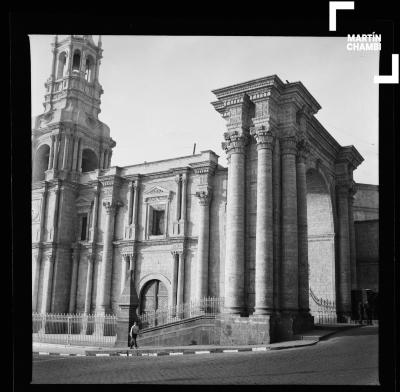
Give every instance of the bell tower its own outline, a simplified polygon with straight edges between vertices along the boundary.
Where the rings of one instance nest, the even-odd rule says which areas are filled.
[[[33,119],[32,136],[32,304],[33,312],[48,313],[64,313],[68,311],[70,290],[68,283],[73,275],[73,263],[76,259],[77,239],[76,232],[81,221],[77,213],[77,199],[82,189],[91,181],[97,193],[97,180],[103,170],[110,168],[112,151],[115,143],[110,136],[110,128],[99,119],[101,97],[103,90],[99,82],[99,71],[102,54],[101,37],[96,45],[91,35],[69,35],[60,37],[55,36],[52,45],[52,58],[50,76],[45,84],[44,112]],[[86,243],[90,246],[89,239],[85,237]],[[90,241],[94,242],[94,237],[90,236]],[[87,222],[82,223],[86,228]]]
[[[102,48],[101,35],[96,46],[91,35],[69,35],[62,38],[55,36],[52,45],[52,55],[51,73],[45,85],[44,113],[36,117],[33,122],[32,138],[33,182],[55,179],[66,179],[73,182],[77,182],[81,173],[110,167],[112,150],[116,143],[111,139],[109,127],[99,120],[101,97],[103,90],[99,82],[99,71],[102,55]]]

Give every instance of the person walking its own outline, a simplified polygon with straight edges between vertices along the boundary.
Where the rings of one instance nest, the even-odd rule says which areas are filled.
[[[130,348],[132,349],[133,346],[135,346],[135,348],[138,348],[137,341],[137,336],[139,333],[139,327],[135,321],[130,330],[129,337],[130,335]]]
[[[372,325],[372,311],[370,303],[367,301],[364,306],[367,320],[367,325]]]
[[[364,302],[360,301],[358,303],[358,312],[359,320],[359,324],[362,324],[363,322],[363,318],[364,308],[363,303]]]

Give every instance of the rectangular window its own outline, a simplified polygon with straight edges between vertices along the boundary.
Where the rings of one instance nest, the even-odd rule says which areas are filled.
[[[81,241],[85,241],[87,238],[87,216],[82,216],[81,221],[81,230],[80,239]]]
[[[164,233],[165,227],[165,211],[163,210],[153,210],[153,214],[152,227],[151,234],[154,235],[163,235]]]

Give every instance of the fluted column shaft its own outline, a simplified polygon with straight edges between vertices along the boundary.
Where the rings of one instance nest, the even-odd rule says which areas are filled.
[[[85,300],[84,313],[86,314],[90,314],[91,308],[92,297],[93,275],[93,266],[94,262],[93,255],[88,255],[87,258],[87,276],[86,281]]]
[[[291,311],[298,311],[298,250],[297,207],[296,170],[296,140],[292,137],[281,139],[282,182],[282,234],[281,293],[281,306],[282,310]]]
[[[309,284],[308,261],[308,235],[307,212],[307,195],[306,172],[306,160],[307,148],[302,146],[299,150],[297,158],[297,192],[298,232],[298,248],[299,270],[299,279],[298,283],[299,291],[299,307],[300,311],[309,311]]]
[[[275,139],[273,154],[273,203],[274,239],[274,250],[273,248],[274,256],[274,306],[276,310],[280,310],[280,289],[281,251],[281,165],[280,142],[278,138]]]
[[[114,230],[115,214],[117,206],[115,203],[109,202],[105,202],[103,203],[106,213],[106,218],[103,241],[103,254],[100,269],[100,275],[99,286],[97,292],[96,309],[96,313],[105,313],[109,311],[110,303],[111,274],[112,265],[113,247],[112,242],[114,234]]]
[[[227,200],[226,231],[225,281],[225,309],[226,313],[239,314],[244,310],[244,260],[245,200],[245,142],[243,136],[230,136],[225,146],[230,161],[228,169]]]
[[[348,185],[339,185],[337,189],[338,201],[339,232],[339,279],[338,312],[339,316],[349,316],[351,312],[351,276],[350,253],[349,230],[348,189]]]
[[[75,313],[76,307],[77,282],[78,277],[79,263],[79,251],[76,247],[73,251],[72,258],[72,270],[71,277],[70,292],[69,309],[69,313]]]
[[[209,205],[211,197],[211,191],[208,190],[195,193],[199,200],[199,226],[197,252],[197,273],[196,298],[199,299],[208,296],[208,271],[209,249],[209,240],[210,210]]]
[[[272,160],[273,138],[272,133],[263,129],[258,129],[253,133],[257,141],[258,158],[257,179],[257,207],[256,230],[256,249],[255,272],[255,314],[270,314],[273,309],[273,207],[272,170]]]
[[[54,170],[57,170],[58,168],[59,153],[60,147],[60,134],[58,134],[54,136],[54,146],[53,161],[53,165],[52,165]]]

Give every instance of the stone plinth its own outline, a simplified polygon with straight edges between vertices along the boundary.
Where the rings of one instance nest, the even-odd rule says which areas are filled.
[[[136,312],[139,302],[138,297],[134,285],[134,283],[130,276],[129,276],[126,281],[124,290],[121,294],[119,301],[119,308],[117,314],[117,339],[115,345],[119,347],[127,347],[129,344],[128,337],[129,331],[134,322],[139,320]]]
[[[284,341],[293,340],[295,335],[313,329],[314,325],[314,320],[312,316],[307,312],[298,312],[284,311],[280,313],[280,315],[275,317],[274,321],[273,332],[273,341]]]

